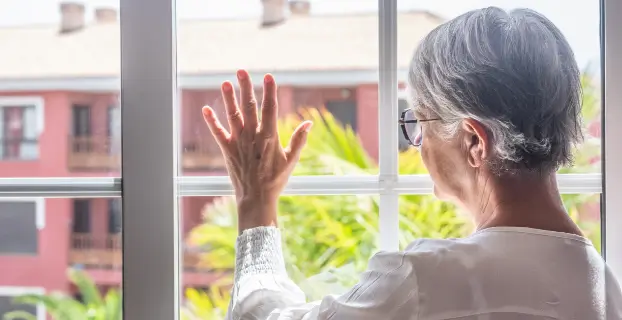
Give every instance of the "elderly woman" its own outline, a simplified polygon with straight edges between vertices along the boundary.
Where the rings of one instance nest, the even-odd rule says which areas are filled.
[[[320,301],[307,304],[304,294],[286,275],[277,222],[277,200],[296,164],[312,124],[305,121],[296,129],[287,148],[281,149],[277,132],[277,90],[274,77],[265,75],[262,117],[259,123],[252,84],[247,71],[237,73],[241,94],[238,104],[232,83],[224,82],[222,92],[227,109],[230,132],[225,130],[208,106],[203,109],[204,118],[224,153],[237,198],[239,219],[239,234],[233,295],[228,317],[234,319],[463,319],[523,320],[540,319],[622,319],[622,297],[619,286],[601,257],[565,212],[556,184],[555,171],[571,162],[573,146],[582,139],[580,118],[581,98],[580,75],[571,48],[559,30],[545,17],[531,10],[504,11],[496,7],[468,12],[436,28],[420,44],[412,60],[409,75],[409,86],[413,96],[413,108],[403,114],[400,122],[408,139],[417,146],[434,182],[436,197],[456,203],[470,213],[478,230],[465,239],[420,239],[401,252],[383,252],[375,255],[356,286],[341,296],[328,296]]]

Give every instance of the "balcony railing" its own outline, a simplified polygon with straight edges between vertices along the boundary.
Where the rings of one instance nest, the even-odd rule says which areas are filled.
[[[119,168],[120,164],[120,151],[114,149],[111,143],[111,137],[105,136],[69,136],[69,144],[68,167],[73,170],[115,170]]]
[[[68,167],[72,170],[118,170],[121,162],[119,144],[117,146],[113,145],[111,137],[105,136],[69,136],[69,143]],[[184,142],[182,145],[182,157],[181,162],[184,170],[219,170],[224,169],[225,163],[220,151],[214,142],[206,141],[199,142]]]
[[[122,251],[121,234],[98,236],[87,233],[73,233],[70,240],[69,263],[73,266],[78,265],[88,269],[121,269],[122,265]],[[209,267],[209,263],[203,259],[199,253],[184,251],[183,256],[183,266],[186,271],[214,271]]]

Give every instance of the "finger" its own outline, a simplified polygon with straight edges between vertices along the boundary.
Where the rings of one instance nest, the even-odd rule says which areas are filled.
[[[238,80],[240,88],[241,102],[241,109],[244,119],[244,130],[251,133],[255,133],[257,129],[257,125],[258,121],[257,116],[257,101],[255,97],[252,82],[250,76],[247,71],[243,70],[239,70],[237,73]]]
[[[225,106],[227,116],[230,130],[231,130],[231,135],[235,136],[239,134],[242,130],[244,126],[244,120],[241,112],[238,106],[237,100],[235,94],[232,83],[226,80],[221,87],[221,92]]]
[[[273,76],[271,74],[267,74],[264,78],[263,100],[262,103],[262,113],[260,131],[267,134],[275,135],[277,131],[278,103],[277,92],[277,86]]]
[[[313,124],[311,121],[305,121],[297,127],[292,135],[289,145],[286,149],[287,158],[289,163],[296,162],[298,161],[301,152],[306,143],[308,134]]]
[[[205,121],[210,131],[221,148],[223,148],[228,142],[230,138],[230,134],[222,125],[216,116],[212,108],[208,106],[202,107],[202,113]]]

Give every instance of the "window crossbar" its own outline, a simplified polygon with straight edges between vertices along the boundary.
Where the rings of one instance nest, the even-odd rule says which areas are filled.
[[[385,181],[378,175],[362,175],[358,176],[299,176],[291,177],[283,195],[389,195],[412,194],[429,195],[433,194],[433,183],[429,175],[404,175],[398,176],[397,181]],[[117,177],[109,178],[0,178],[0,198],[36,198],[40,197],[53,198],[87,198],[120,197],[122,190],[122,179]],[[196,177],[177,177],[179,196],[233,196],[235,192],[228,176],[206,176]],[[602,193],[602,176],[598,173],[593,174],[561,174],[557,176],[558,185],[561,193]]]

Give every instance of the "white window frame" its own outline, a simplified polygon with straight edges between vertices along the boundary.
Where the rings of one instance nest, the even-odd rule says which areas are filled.
[[[35,287],[13,286],[0,286],[0,296],[9,297],[16,297],[27,294],[44,294],[46,289],[39,287]],[[44,304],[37,304],[36,309],[36,313],[37,320],[46,320],[46,310]]]
[[[35,122],[37,138],[37,156],[32,158],[24,157],[23,159],[22,157],[14,159],[0,159],[0,161],[8,160],[15,161],[35,161],[41,158],[40,151],[40,136],[43,132],[44,128],[44,99],[39,96],[2,96],[0,99],[0,109],[7,107],[25,107],[34,106],[36,115]]]
[[[234,194],[228,177],[178,177],[179,139],[176,54],[176,27],[175,0],[120,0],[121,63],[122,161],[123,178],[14,178],[0,179],[0,197],[123,197],[123,262],[124,318],[129,319],[178,319],[180,300],[180,252],[178,198],[182,196],[221,196]],[[398,126],[397,122],[398,78],[404,70],[397,71],[397,0],[379,0],[379,70],[378,74],[379,92],[378,122],[379,126],[379,175],[360,176],[293,177],[284,192],[291,195],[318,195],[371,194],[380,195],[380,250],[398,250],[398,198],[400,194],[432,194],[432,182],[427,175],[398,175]],[[557,175],[561,193],[603,193],[602,214],[603,252],[614,273],[622,278],[622,232],[614,232],[622,227],[622,197],[605,197],[605,191],[619,192],[622,188],[622,148],[613,140],[605,137],[622,137],[622,108],[616,107],[622,105],[622,58],[622,30],[622,21],[615,12],[622,12],[622,2],[618,0],[601,0],[603,45],[602,73],[604,130],[602,160],[603,174],[579,174]],[[182,82],[201,86],[199,79],[184,77]],[[296,81],[296,74],[288,74],[288,81]],[[109,79],[108,86],[114,86],[119,80]],[[1,87],[14,85],[3,80]],[[214,79],[224,79],[224,75],[216,75]]]

